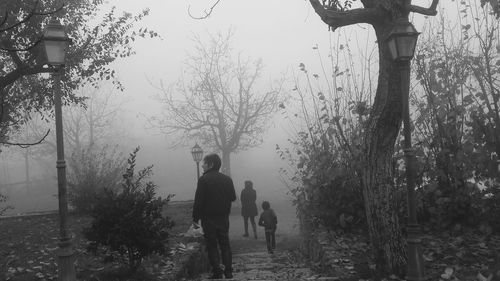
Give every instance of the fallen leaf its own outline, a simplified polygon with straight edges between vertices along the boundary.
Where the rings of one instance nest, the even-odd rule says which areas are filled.
[[[450,279],[453,274],[454,271],[453,268],[449,267],[447,267],[444,274],[441,274],[441,278],[446,279]]]
[[[491,280],[493,276],[491,273],[487,278],[485,277],[480,273],[477,274],[478,281],[491,281]]]

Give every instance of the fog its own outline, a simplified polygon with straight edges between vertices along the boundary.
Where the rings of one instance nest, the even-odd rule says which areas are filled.
[[[124,153],[130,153],[134,147],[140,146],[138,167],[154,164],[152,181],[157,184],[159,195],[175,194],[174,200],[189,200],[193,199],[196,183],[196,166],[189,151],[196,141],[186,142],[184,147],[172,148],[171,143],[173,136],[166,136],[153,129],[148,129],[146,119],[160,112],[161,106],[153,97],[159,93],[151,84],[160,83],[171,84],[178,80],[182,72],[182,63],[188,52],[192,51],[193,43],[190,39],[194,33],[204,38],[220,31],[225,32],[231,28],[234,32],[233,47],[247,56],[262,59],[265,66],[258,91],[267,92],[267,82],[285,75],[289,77],[297,71],[299,63],[304,63],[312,69],[320,69],[317,52],[312,47],[317,45],[322,55],[326,58],[330,44],[348,38],[354,44],[366,49],[367,43],[373,45],[375,41],[373,31],[366,26],[358,25],[332,33],[313,11],[308,1],[260,0],[253,1],[233,0],[222,0],[208,19],[196,20],[189,16],[188,8],[194,16],[200,16],[215,1],[147,0],[111,0],[109,6],[115,5],[121,10],[134,13],[146,8],[150,8],[150,14],[138,25],[156,31],[162,38],[136,40],[134,47],[136,54],[129,58],[118,60],[113,66],[125,88],[123,92],[116,91],[114,101],[124,103],[116,124],[126,132],[126,137],[118,138],[117,143],[123,147]],[[263,138],[264,142],[261,146],[233,154],[231,160],[231,171],[237,194],[241,192],[244,180],[252,180],[258,195],[258,200],[278,201],[289,200],[287,185],[280,179],[279,169],[288,165],[277,157],[276,145],[287,146],[289,135],[287,128],[289,121],[278,113]],[[44,187],[35,192],[20,185],[10,188],[8,192],[10,199],[7,203],[16,207],[8,213],[17,213],[57,209],[57,185],[55,179],[56,164],[54,160],[52,180]],[[19,148],[5,148],[1,155],[0,176],[3,184],[21,182],[25,179],[23,155],[11,153]],[[423,17],[415,17],[417,30],[423,25]],[[294,85],[290,79],[285,85],[285,91],[290,92]],[[35,178],[43,170],[38,166],[38,172],[32,172]],[[427,6],[427,1],[416,1]],[[359,50],[353,48],[352,53],[357,54]],[[203,147],[206,152],[212,152],[209,148]]]

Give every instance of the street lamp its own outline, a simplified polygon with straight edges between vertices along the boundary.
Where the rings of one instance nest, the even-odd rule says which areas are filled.
[[[418,35],[419,35],[415,28],[405,17],[396,21],[386,40],[391,57],[397,62],[401,76],[401,87],[403,108],[402,112],[403,116],[404,130],[404,151],[406,162],[407,194],[408,206],[407,239],[408,254],[407,273],[407,280],[425,280],[424,266],[420,248],[421,242],[416,214],[415,181],[414,177],[415,153],[412,148],[411,135],[409,105],[410,67],[411,58],[413,58]]]
[[[200,176],[199,167],[199,163],[202,159],[203,155],[203,151],[201,147],[196,143],[194,147],[191,149],[191,153],[194,161],[196,162],[197,168],[197,180]]]
[[[57,19],[53,19],[46,27],[43,38],[43,44],[48,65],[52,67],[54,71],[52,75],[53,79],[56,131],[57,160],[56,164],[58,179],[58,195],[60,223],[60,239],[58,245],[58,273],[60,281],[72,281],[76,280],[74,264],[74,255],[71,236],[68,233],[67,221],[68,213],[66,178],[66,165],[64,155],[63,128],[62,117],[61,92],[61,73],[64,67],[66,48],[70,40],[66,35],[63,27]]]

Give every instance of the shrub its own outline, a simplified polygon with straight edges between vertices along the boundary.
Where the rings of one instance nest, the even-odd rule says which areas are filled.
[[[69,202],[76,212],[85,214],[89,214],[92,210],[97,199],[102,195],[104,188],[111,189],[115,189],[119,186],[123,171],[125,168],[125,158],[113,148],[106,146],[97,149],[94,145],[89,148],[73,153],[69,160],[68,187],[68,196]]]
[[[327,183],[316,186],[303,190],[307,195],[302,198],[306,200],[297,201],[298,205],[298,209],[303,216],[313,223],[313,227],[320,225],[324,226],[331,230],[340,231],[338,230],[351,231],[362,228],[366,221],[365,211],[363,201],[362,193],[358,186],[353,186],[345,174],[338,174],[334,179]]]
[[[328,144],[329,140],[325,135],[312,130],[310,134],[300,133],[298,138],[292,143],[296,148],[294,152],[299,156],[295,157],[288,149],[284,151],[277,148],[281,158],[289,160],[296,167],[292,179],[296,186],[290,189],[293,200],[302,223],[309,224],[309,227],[323,226],[330,230],[353,231],[364,230],[366,219],[364,204],[359,174],[359,154],[345,151],[334,150]]]
[[[418,210],[419,222],[437,230],[443,230],[452,229],[459,230],[464,227],[478,229],[485,234],[497,233],[500,232],[500,224],[497,219],[500,214],[500,184],[494,179],[483,180],[475,182],[469,181],[465,182],[461,181],[450,181],[461,183],[459,184],[441,184],[437,181],[430,181],[422,186],[417,192],[421,200],[421,205]]]
[[[474,184],[468,183],[462,186],[458,186],[454,188],[441,188],[433,182],[432,182],[422,189],[423,197],[422,195],[423,203],[422,218],[430,223],[431,226],[438,228],[448,229],[452,226],[457,225],[470,225],[474,224],[474,214],[472,206],[472,202],[479,199],[480,195],[480,192]]]
[[[476,201],[472,204],[479,213],[480,230],[486,234],[490,234],[491,232],[500,233],[500,220],[498,219],[500,216],[500,182],[496,181],[486,182],[486,188],[482,192],[482,197],[480,202]]]
[[[168,251],[167,245],[169,234],[167,230],[174,225],[170,218],[161,214],[172,196],[171,194],[165,199],[156,196],[155,191],[156,185],[151,181],[145,181],[152,175],[152,166],[147,167],[135,174],[136,156],[140,148],[136,148],[128,159],[126,172],[123,176],[121,188],[117,189],[104,188],[102,196],[97,199],[91,213],[93,221],[90,227],[84,230],[84,236],[90,241],[89,250],[95,253],[100,245],[111,254],[118,254],[126,260],[131,271],[135,272],[140,265],[144,257],[154,254],[165,255]]]
[[[8,209],[13,209],[13,207],[8,205],[4,206],[0,206],[0,216],[4,214]],[[6,202],[8,198],[7,196],[0,193],[0,203],[4,203]]]

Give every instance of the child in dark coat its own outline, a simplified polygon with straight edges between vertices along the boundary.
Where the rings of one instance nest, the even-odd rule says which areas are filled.
[[[263,226],[265,229],[265,234],[268,252],[272,254],[276,246],[275,238],[275,234],[277,226],[277,217],[274,211],[270,208],[270,204],[268,201],[264,201],[262,204],[263,211],[260,217],[259,222],[259,226]]]

